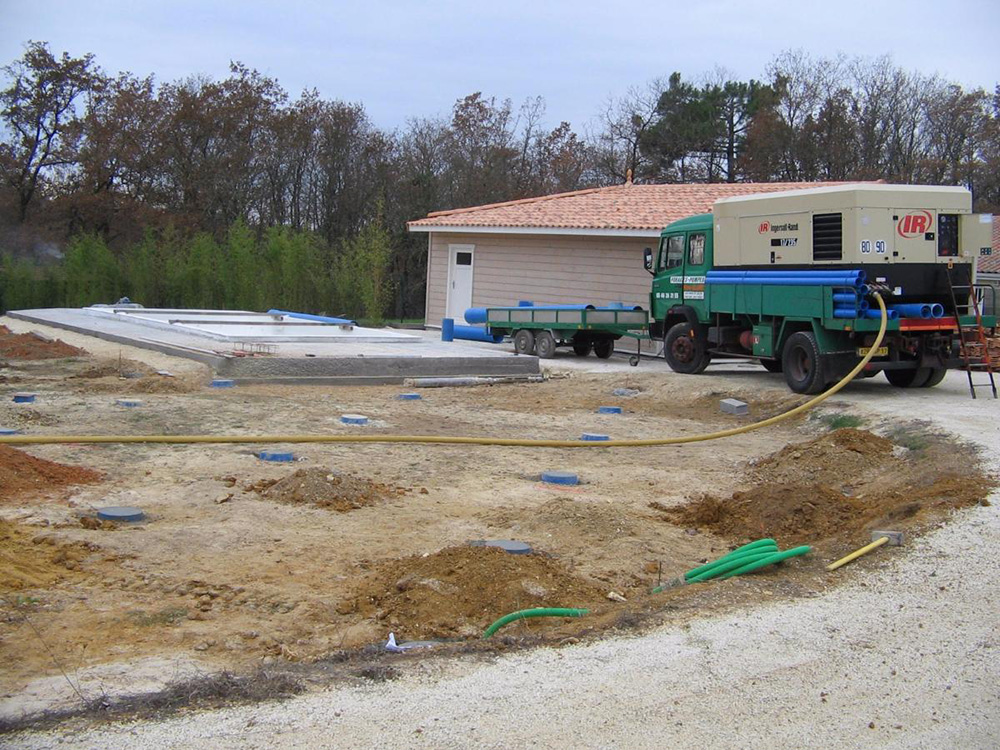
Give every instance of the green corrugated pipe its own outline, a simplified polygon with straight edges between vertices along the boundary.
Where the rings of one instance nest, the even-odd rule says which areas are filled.
[[[538,617],[581,617],[589,613],[589,609],[563,608],[535,608],[513,612],[502,617],[488,627],[483,635],[483,639],[488,639],[498,630],[511,622],[522,619]]]
[[[769,557],[778,552],[777,547],[773,548],[760,548],[760,551],[753,551],[721,561],[716,565],[699,574],[686,579],[688,583],[703,582],[713,579],[732,570],[739,569],[748,564]]]
[[[688,580],[705,572],[727,561],[750,554],[754,554],[763,551],[777,551],[777,543],[772,539],[761,539],[738,548],[714,561],[695,568],[686,572],[684,578]]]
[[[719,580],[751,572],[758,569],[784,560],[793,557],[803,555],[811,551],[811,546],[801,546],[792,549],[770,555],[758,560],[750,562],[746,565],[731,571],[719,577]]]

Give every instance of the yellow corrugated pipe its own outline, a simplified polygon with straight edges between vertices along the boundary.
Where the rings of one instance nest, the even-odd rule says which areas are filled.
[[[887,311],[881,296],[876,292],[874,296],[881,310],[880,328],[875,340],[864,357],[845,377],[825,392],[786,412],[764,420],[739,427],[691,436],[645,439],[599,441],[531,439],[516,439],[489,437],[478,437],[382,435],[259,435],[255,436],[219,435],[98,435],[0,436],[0,444],[26,445],[55,444],[147,443],[174,444],[212,443],[217,444],[252,443],[421,443],[561,448],[593,448],[644,447],[683,444],[719,439],[745,433],[775,424],[798,415],[813,408],[845,387],[868,363],[882,342],[887,326]]]

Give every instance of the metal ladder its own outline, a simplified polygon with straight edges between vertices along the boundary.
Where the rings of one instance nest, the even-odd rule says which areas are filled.
[[[959,335],[959,346],[968,380],[971,396],[976,399],[976,388],[990,387],[994,399],[999,398],[995,377],[998,367],[989,348],[989,342],[982,324],[982,318],[975,286],[971,284],[955,285],[952,278],[952,264],[949,262],[946,273],[955,316],[956,329]],[[961,313],[956,294],[956,289],[963,289],[967,291],[967,302],[960,306],[965,309],[966,316],[973,312],[975,323],[963,325],[961,321]],[[986,372],[989,378],[988,382],[974,382],[972,372]]]

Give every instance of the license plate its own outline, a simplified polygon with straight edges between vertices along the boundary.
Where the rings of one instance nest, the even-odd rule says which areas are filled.
[[[875,352],[874,357],[884,357],[889,355],[889,348],[886,346],[880,346]],[[866,347],[858,347],[857,350],[857,354],[860,358],[866,356],[870,349]]]

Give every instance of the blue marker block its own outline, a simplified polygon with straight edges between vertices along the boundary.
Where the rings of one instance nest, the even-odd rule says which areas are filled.
[[[586,441],[606,441],[610,440],[610,436],[605,434],[591,433],[583,433],[581,439],[581,440]]]
[[[623,408],[619,406],[599,406],[597,412],[603,414],[623,414]]]
[[[257,456],[261,460],[272,462],[294,462],[294,454],[290,452],[261,451]]]
[[[565,471],[548,471],[541,474],[541,480],[547,483],[565,485],[577,485],[579,482],[578,476],[574,473]]]
[[[235,387],[235,382],[231,379],[213,379],[210,384],[211,387],[216,388],[230,388]]]

